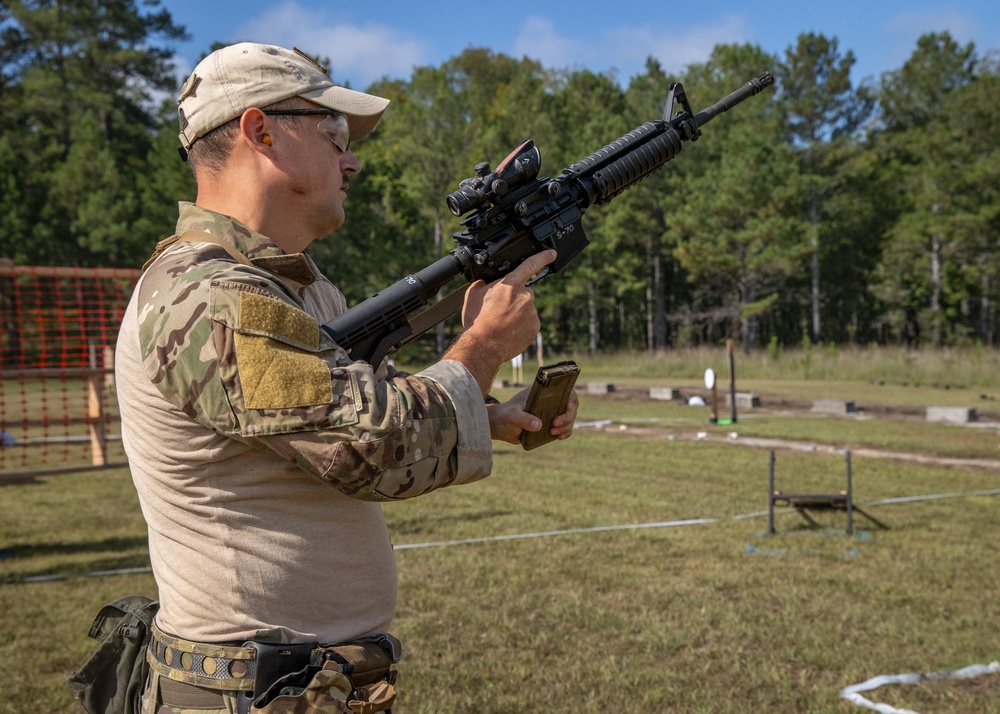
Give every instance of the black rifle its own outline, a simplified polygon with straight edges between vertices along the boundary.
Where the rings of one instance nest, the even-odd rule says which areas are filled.
[[[469,283],[480,279],[490,282],[503,277],[530,256],[553,247],[559,256],[531,282],[563,268],[589,244],[581,223],[583,212],[593,204],[604,204],[660,168],[680,152],[684,142],[698,139],[702,125],[774,83],[774,77],[767,71],[704,110],[694,115],[681,83],[671,84],[662,118],[640,126],[550,179],[537,177],[541,161],[539,150],[530,139],[524,142],[502,161],[494,172],[486,161],[474,166],[476,177],[464,180],[457,191],[447,197],[448,208],[457,216],[472,212],[461,221],[466,230],[453,236],[459,245],[443,258],[381,291],[322,327],[354,359],[378,366],[385,356],[461,309],[467,284],[417,314],[449,281],[463,274]]]

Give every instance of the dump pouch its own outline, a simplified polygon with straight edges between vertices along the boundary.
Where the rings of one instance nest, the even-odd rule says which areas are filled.
[[[159,608],[158,602],[141,595],[125,596],[106,605],[98,613],[88,633],[90,637],[100,641],[100,645],[82,667],[68,677],[67,684],[89,714],[137,714],[140,710],[142,697],[149,669],[146,657],[146,648],[151,635],[150,626]]]

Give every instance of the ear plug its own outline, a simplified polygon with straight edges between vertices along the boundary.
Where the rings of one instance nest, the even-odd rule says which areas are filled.
[[[263,135],[262,137],[262,141],[265,145],[270,146],[273,144],[269,135]]]

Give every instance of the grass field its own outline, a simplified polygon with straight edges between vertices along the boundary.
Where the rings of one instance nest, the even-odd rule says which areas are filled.
[[[582,394],[581,422],[613,420],[602,428],[581,428],[571,440],[528,453],[503,444],[496,449],[494,476],[479,483],[384,507],[397,552],[400,593],[394,632],[405,644],[397,714],[543,712],[845,713],[864,710],[840,698],[840,690],[880,674],[943,671],[1000,659],[1000,426],[959,427],[924,423],[909,412],[827,419],[791,408],[753,410],[728,427],[709,425],[707,409],[653,402],[640,396],[649,384],[670,384],[646,367],[582,362],[586,380],[612,381],[634,389],[605,397]],[[52,477],[0,489],[0,673],[6,686],[0,712],[64,712],[76,710],[62,681],[92,649],[85,633],[99,606],[122,594],[156,592],[148,573],[25,582],[41,576],[145,567],[145,530],[126,469]],[[998,395],[991,378],[971,378],[950,388],[875,383],[833,375],[828,382],[751,375],[744,387],[794,400],[833,395],[877,404],[940,404],[942,394]],[[889,529],[856,515],[856,534],[846,536],[844,512],[816,512],[816,527],[789,509],[778,511],[776,536],[766,535],[768,449],[744,445],[754,438],[788,441],[775,451],[778,488],[824,493],[844,488],[844,448],[852,449],[855,503]],[[963,681],[945,679],[866,692],[867,698],[927,714],[1000,713],[1000,674]],[[979,465],[941,466],[933,458],[975,458]],[[923,455],[924,464],[892,457],[900,453]],[[696,359],[685,383],[699,384]],[[888,390],[905,391],[911,400],[894,399]]]

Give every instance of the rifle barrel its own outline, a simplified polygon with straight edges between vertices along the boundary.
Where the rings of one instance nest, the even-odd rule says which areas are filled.
[[[718,115],[730,109],[745,100],[759,93],[774,83],[774,76],[769,72],[765,72],[751,80],[745,85],[724,97],[711,106],[700,112],[694,118],[695,125],[699,128],[710,121]]]
[[[685,138],[670,122],[658,121],[644,124],[564,170],[559,179],[577,179],[584,190],[584,209],[590,205],[607,203],[633,185],[655,172],[680,152]],[[774,83],[774,76],[766,71],[688,120],[696,130],[719,114],[762,91]]]

